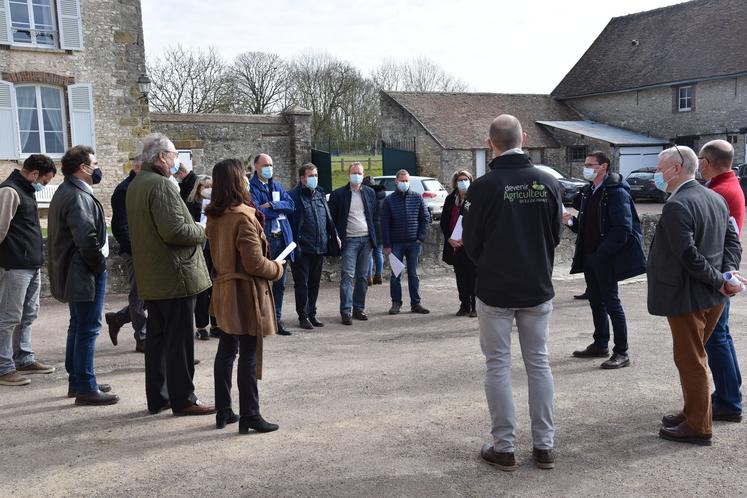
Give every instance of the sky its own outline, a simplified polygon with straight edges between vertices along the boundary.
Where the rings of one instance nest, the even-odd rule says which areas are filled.
[[[470,91],[506,93],[550,93],[601,32],[611,18],[680,3],[676,0],[521,0],[509,2],[504,0],[410,0],[388,1],[358,0],[142,0],[146,56],[158,55],[167,47],[177,45],[196,49],[214,46],[222,56],[229,60],[244,51],[274,52],[287,59],[307,51],[325,51],[356,66],[366,75],[383,61],[427,56],[467,84]]]

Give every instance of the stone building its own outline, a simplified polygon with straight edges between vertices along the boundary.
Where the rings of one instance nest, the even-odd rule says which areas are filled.
[[[698,0],[612,19],[587,51],[554,90],[552,96],[572,108],[585,119],[601,122],[697,149],[707,141],[717,138],[726,139],[735,146],[735,164],[745,162],[747,127],[747,6],[743,0]],[[655,164],[655,154],[648,159],[648,164]]]
[[[93,146],[104,174],[102,183],[96,194],[102,199],[108,199],[111,192],[122,177],[121,166],[135,149],[137,141],[149,131],[148,110],[137,84],[139,76],[145,73],[145,63],[140,0],[0,0],[0,177],[4,178],[31,153],[45,153],[58,161],[66,149],[73,145],[82,144]],[[62,180],[59,174],[54,183]]]

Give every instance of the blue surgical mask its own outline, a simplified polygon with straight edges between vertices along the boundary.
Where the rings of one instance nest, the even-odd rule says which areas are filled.
[[[363,177],[364,178],[362,174],[351,174],[350,176],[350,180],[351,184],[356,185],[361,185],[363,181]]]
[[[457,186],[459,190],[459,191],[463,192],[467,191],[471,183],[470,180],[461,180],[457,182]]]
[[[317,188],[318,184],[318,177],[314,176],[310,176],[306,178],[306,185],[309,189],[313,190]]]
[[[664,176],[662,172],[656,172],[654,175],[654,180],[656,188],[664,192],[667,192],[668,182],[664,180]]]
[[[261,174],[264,179],[268,180],[272,178],[273,174],[273,167],[271,166],[263,166],[261,169]]]
[[[176,156],[174,160],[174,164],[171,168],[170,171],[172,175],[174,175],[178,172],[180,163],[179,162],[179,158],[177,157]]]
[[[38,192],[42,191],[44,189],[44,185],[43,185],[39,183],[33,183],[32,185],[35,191]]]
[[[398,190],[402,192],[406,192],[409,190],[410,184],[409,182],[398,182],[397,185]]]

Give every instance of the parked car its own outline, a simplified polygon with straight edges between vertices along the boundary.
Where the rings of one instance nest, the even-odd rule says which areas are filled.
[[[412,191],[421,194],[433,220],[439,220],[443,210],[443,206],[448,193],[446,189],[437,179],[430,177],[414,176],[410,176],[410,187]],[[377,176],[372,179],[378,184],[385,186],[386,195],[390,195],[396,189],[395,180],[395,176]]]
[[[573,178],[554,167],[543,165],[534,165],[539,169],[548,173],[558,180],[559,184],[561,185],[563,202],[565,204],[572,204],[573,200],[582,188],[591,183],[585,179]]]
[[[656,186],[654,180],[655,168],[643,168],[634,171],[629,174],[626,180],[630,186],[632,198],[636,201],[640,199],[651,199],[660,202],[665,202],[669,195],[659,190]]]

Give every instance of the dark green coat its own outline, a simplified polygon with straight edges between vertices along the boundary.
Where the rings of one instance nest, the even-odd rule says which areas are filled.
[[[142,171],[131,181],[126,198],[127,212],[138,293],[141,300],[158,300],[179,298],[196,295],[212,285],[201,247],[206,239],[204,229],[195,223],[176,186],[151,166],[143,165]]]

